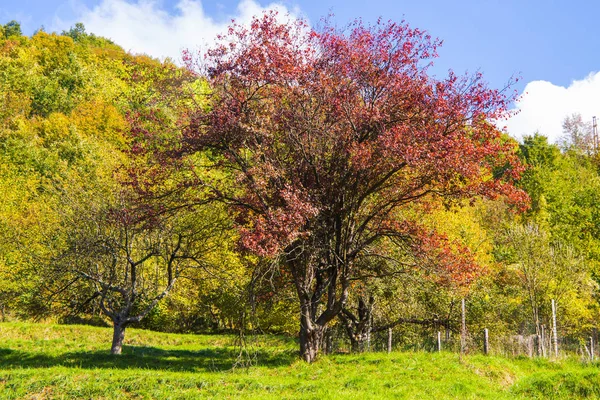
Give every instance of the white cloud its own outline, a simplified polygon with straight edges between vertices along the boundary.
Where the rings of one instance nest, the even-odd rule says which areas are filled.
[[[266,10],[277,10],[282,17],[289,13],[292,16],[299,16],[300,12],[298,8],[290,9],[278,3],[272,3],[263,8],[253,0],[241,0],[236,8],[219,20],[206,14],[200,0],[179,0],[176,5],[177,13],[172,15],[156,0],[103,0],[91,9],[76,3],[73,8],[77,16],[76,21],[83,22],[88,32],[109,38],[127,50],[136,53],[144,53],[160,58],[169,57],[176,61],[180,61],[182,50],[187,49],[194,51],[207,48],[212,44],[219,33],[224,33],[233,18],[239,23],[246,23]],[[58,20],[54,23],[61,29],[66,29],[72,24]]]
[[[574,113],[580,113],[585,121],[590,121],[594,115],[600,117],[600,72],[590,74],[582,80],[575,80],[567,87],[558,86],[546,81],[533,81],[527,84],[520,100],[515,106],[519,113],[508,120],[506,124],[509,133],[514,137],[520,139],[525,135],[530,135],[537,131],[548,137],[551,142],[557,142],[562,135],[562,123],[565,117]]]

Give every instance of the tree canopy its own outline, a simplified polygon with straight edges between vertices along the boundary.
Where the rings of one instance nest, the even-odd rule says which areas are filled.
[[[359,274],[359,259],[377,256],[385,238],[415,256],[434,255],[442,268],[454,269],[455,275],[474,274],[472,261],[447,247],[443,238],[423,228],[404,211],[414,204],[421,206],[439,198],[451,201],[477,196],[494,197],[502,195],[516,204],[526,204],[527,195],[512,185],[522,171],[514,142],[505,139],[490,121],[505,116],[508,99],[498,90],[488,89],[480,75],[459,77],[452,73],[444,81],[427,76],[429,60],[435,57],[439,42],[403,23],[383,22],[368,27],[358,21],[342,32],[327,24],[320,30],[312,30],[302,21],[279,23],[274,13],[267,13],[247,27],[233,24],[222,45],[208,51],[207,76],[211,91],[207,107],[196,108],[168,155],[175,161],[207,150],[216,155],[210,168],[229,170],[238,185],[227,189],[212,188],[212,196],[229,204],[236,217],[242,247],[259,256],[279,257],[291,275],[297,291],[301,320],[301,352],[306,361],[313,361],[323,328],[340,313],[347,300],[352,280]],[[201,181],[196,185],[211,185]]]

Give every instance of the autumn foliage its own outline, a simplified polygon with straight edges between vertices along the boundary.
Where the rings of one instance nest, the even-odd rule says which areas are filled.
[[[513,98],[486,86],[481,74],[435,78],[429,72],[441,43],[407,24],[379,21],[370,26],[357,21],[340,30],[326,21],[317,30],[300,20],[283,21],[276,13],[267,13],[245,26],[234,24],[200,60],[186,52],[187,68],[125,52],[110,41],[86,33],[82,24],[61,35],[40,32],[32,37],[0,37],[0,126],[0,184],[6,196],[0,207],[0,319],[5,308],[20,315],[72,318],[78,313],[104,323],[111,319],[115,329],[113,352],[120,350],[125,327],[132,324],[155,329],[190,332],[250,329],[262,332],[296,333],[293,315],[299,316],[300,353],[305,360],[314,361],[326,333],[345,325],[354,350],[369,333],[406,323],[427,327],[443,318],[449,330],[455,321],[451,314],[457,297],[487,294],[493,280],[497,291],[516,285],[518,268],[501,265],[517,253],[502,242],[503,221],[516,220],[507,210],[527,206],[527,195],[513,185],[523,171],[514,141],[496,128]],[[529,170],[524,180],[544,227],[554,223],[541,212],[560,195],[542,196],[540,178]],[[527,145],[532,154],[549,147],[537,139]],[[549,235],[539,235],[539,252],[546,252]],[[519,241],[518,230],[506,240]],[[477,279],[489,271],[489,280]]]
[[[459,76],[451,72],[444,80],[427,75],[440,43],[426,33],[402,23],[380,21],[369,27],[358,20],[342,31],[328,24],[316,31],[302,21],[279,23],[276,13],[269,13],[253,20],[250,27],[233,24],[218,46],[207,53],[204,63],[212,92],[208,106],[191,114],[178,146],[171,154],[179,159],[205,150],[215,154],[213,166],[230,172],[236,183],[234,190],[213,189],[213,195],[229,204],[236,213],[242,247],[261,256],[278,256],[292,273],[301,307],[301,352],[308,362],[314,358],[320,330],[340,312],[347,299],[351,279],[358,273],[357,259],[378,254],[374,247],[385,238],[414,245],[404,248],[429,252],[446,266],[450,279],[469,281],[476,273],[470,257],[457,257],[449,241],[421,227],[416,218],[405,218],[403,210],[441,198],[450,201],[479,196],[489,197],[506,196],[515,204],[526,204],[527,196],[512,185],[522,171],[513,142],[504,138],[491,121],[505,118],[510,97],[486,86],[481,75]]]

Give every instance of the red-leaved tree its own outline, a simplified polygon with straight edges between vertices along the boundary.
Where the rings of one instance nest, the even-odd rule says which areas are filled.
[[[278,257],[293,279],[298,296],[300,316],[300,352],[305,361],[314,361],[325,326],[341,312],[357,272],[357,260],[386,239],[416,243],[412,248],[428,248],[432,236],[415,222],[402,218],[402,210],[416,202],[424,203],[437,196],[452,199],[505,195],[516,203],[527,203],[526,195],[512,186],[522,169],[515,155],[515,144],[501,134],[490,121],[506,117],[508,99],[501,91],[488,89],[480,75],[460,77],[451,72],[444,80],[431,78],[426,72],[440,42],[406,24],[380,21],[369,27],[358,21],[341,31],[326,24],[321,30],[312,30],[302,21],[279,23],[274,13],[267,13],[246,27],[233,24],[219,46],[207,53],[207,77],[212,89],[208,105],[193,113],[179,143],[169,154],[177,159],[208,150],[214,166],[229,172],[237,184],[229,190],[214,187],[212,195],[229,203],[236,214],[243,248],[260,255]],[[473,274],[472,261],[455,262],[446,256],[449,276],[460,279],[461,273]],[[438,254],[449,254],[447,250],[438,249]]]

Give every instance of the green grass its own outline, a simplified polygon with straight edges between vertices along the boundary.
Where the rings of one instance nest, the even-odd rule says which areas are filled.
[[[133,329],[128,329],[123,355],[115,357],[108,354],[112,331],[105,328],[18,323],[0,323],[0,399],[192,399],[197,398],[234,399],[397,399],[457,398],[461,399],[566,398],[600,398],[600,374],[597,366],[584,365],[572,360],[557,362],[539,359],[489,357],[478,355],[464,357],[461,363],[455,353],[378,353],[355,355],[337,355],[321,357],[316,363],[309,365],[296,359],[296,342],[285,337],[266,336],[253,339],[244,357],[238,359],[239,349],[233,336],[185,335],[166,334]],[[249,359],[252,366],[246,366]]]

